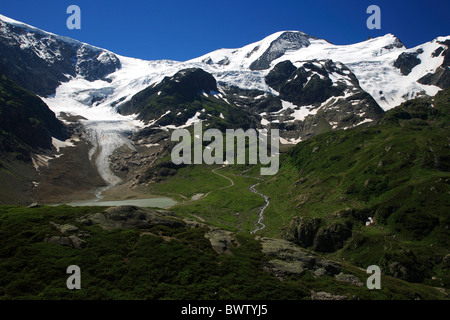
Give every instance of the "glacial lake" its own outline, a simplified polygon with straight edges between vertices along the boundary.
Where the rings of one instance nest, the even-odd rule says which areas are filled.
[[[150,207],[163,208],[167,208],[178,203],[174,199],[168,198],[163,197],[161,198],[133,199],[121,200],[104,201],[96,199],[92,200],[86,200],[74,201],[66,204],[66,205],[73,206],[116,206],[129,205],[141,207]]]

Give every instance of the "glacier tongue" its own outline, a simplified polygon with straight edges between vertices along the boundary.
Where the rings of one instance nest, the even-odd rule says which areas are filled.
[[[129,134],[143,126],[142,122],[134,120],[134,116],[123,116],[119,114],[107,103],[103,103],[93,106],[89,103],[95,97],[103,95],[108,102],[118,89],[103,81],[88,82],[86,79],[76,78],[68,82],[62,84],[58,87],[54,96],[42,98],[52,110],[58,115],[64,114],[81,117],[80,123],[83,125],[86,139],[92,146],[89,152],[89,158],[97,169],[99,174],[110,187],[119,184],[122,180],[113,173],[110,167],[109,158],[113,153],[117,149],[124,146],[134,150],[133,144],[128,138]]]
[[[107,121],[82,121],[86,129],[86,134],[89,141],[93,145],[89,152],[89,160],[94,161],[100,175],[109,186],[114,186],[123,181],[113,173],[110,167],[109,158],[113,153],[116,150],[123,146],[127,147],[134,150],[134,147],[132,143],[126,136],[126,132],[131,132],[134,128],[131,122],[122,120],[111,120]]]

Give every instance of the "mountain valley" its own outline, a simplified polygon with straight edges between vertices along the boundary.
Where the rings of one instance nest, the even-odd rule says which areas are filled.
[[[450,214],[449,50],[450,36],[440,37],[409,50],[392,34],[350,45],[337,45],[299,31],[281,31],[242,48],[217,50],[186,62],[165,60],[147,61],[122,56],[100,48],[41,30],[0,15],[0,272],[0,299],[298,299],[448,299],[450,280]],[[170,154],[177,142],[170,140],[173,130],[184,129],[193,134],[193,125],[200,122],[206,129],[278,129],[280,133],[280,170],[273,176],[260,175],[261,165],[237,164],[173,164]],[[75,202],[144,200],[171,199],[176,205],[146,206],[70,206]],[[84,290],[68,291],[65,287],[65,274],[54,276],[73,263],[87,272]],[[369,265],[379,265],[382,270],[382,290],[368,290],[365,284]],[[23,279],[20,270],[28,272]]]

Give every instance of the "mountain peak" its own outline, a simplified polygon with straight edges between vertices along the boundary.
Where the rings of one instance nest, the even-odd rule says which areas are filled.
[[[250,68],[252,70],[264,70],[269,68],[272,61],[282,56],[286,51],[291,50],[297,50],[310,45],[310,39],[317,39],[317,38],[300,31],[281,31],[283,32],[278,32],[262,40],[263,43],[274,38],[276,38],[268,44],[268,48],[264,51],[260,57],[251,63]]]

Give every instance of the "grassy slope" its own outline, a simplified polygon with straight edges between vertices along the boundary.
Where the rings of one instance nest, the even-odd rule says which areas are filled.
[[[261,253],[260,243],[251,236],[244,234],[237,235],[240,246],[232,248],[233,255],[217,255],[204,235],[208,228],[176,229],[156,226],[148,230],[103,230],[96,226],[86,226],[75,223],[75,219],[88,213],[98,212],[101,208],[44,207],[31,209],[11,206],[2,206],[0,213],[0,299],[244,299],[271,299],[288,300],[309,299],[311,290],[332,292],[336,294],[356,295],[362,299],[411,299],[418,295],[426,299],[439,299],[444,297],[436,290],[419,284],[411,284],[388,277],[382,277],[383,289],[374,291],[341,283],[328,276],[317,279],[309,272],[301,277],[289,277],[281,281],[263,267],[268,258]],[[79,250],[43,242],[45,237],[61,234],[51,225],[50,221],[61,224],[68,223],[77,225],[81,230],[89,233],[91,237],[84,239],[89,243],[88,247]],[[81,268],[81,290],[70,291],[66,287],[66,267],[74,264]],[[355,267],[344,267],[344,271],[366,279],[367,275]]]
[[[293,217],[320,217],[324,226],[343,220],[353,223],[353,235],[335,256],[362,267],[372,264],[377,264],[386,268],[393,261],[398,261],[405,265],[414,266],[415,270],[425,274],[425,282],[437,286],[450,284],[450,275],[440,261],[449,253],[450,237],[448,229],[450,224],[450,195],[449,110],[449,90],[433,98],[411,101],[388,112],[380,125],[369,128],[358,128],[346,131],[330,132],[311,139],[296,146],[285,157],[278,175],[259,187],[260,191],[271,196],[272,205],[266,211],[266,221],[270,228],[266,231],[271,235],[280,236]],[[364,223],[368,216],[375,217],[376,226],[367,228]],[[437,280],[430,280],[434,275]]]
[[[234,231],[239,231],[243,230],[250,233],[254,228],[253,223],[257,218],[257,214],[256,209],[264,205],[264,199],[248,190],[249,186],[257,182],[256,178],[239,175],[244,171],[236,167],[219,168],[221,166],[196,165],[180,168],[176,175],[168,180],[157,184],[150,185],[150,193],[155,194],[171,196],[176,196],[179,200],[185,203],[172,209],[182,216],[191,217],[201,217],[209,223]],[[218,168],[217,172],[233,180],[235,186],[229,187],[232,183],[212,171]],[[190,201],[193,195],[202,193],[205,197],[196,201]]]

